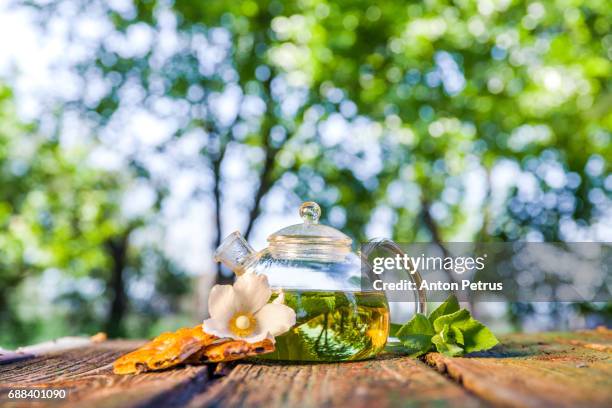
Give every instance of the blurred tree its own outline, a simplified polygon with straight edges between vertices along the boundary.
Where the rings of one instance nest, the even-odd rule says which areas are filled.
[[[189,104],[189,112],[177,136],[197,126],[206,131],[208,144],[201,151],[215,178],[211,193],[218,209],[222,200],[222,164],[227,148],[235,142],[258,148],[262,153],[252,166],[259,175],[245,228],[247,237],[261,211],[261,200],[287,171],[298,175],[297,191],[316,193],[311,181],[320,175],[332,193],[326,204],[354,205],[365,198],[364,209],[372,209],[371,193],[386,193],[385,186],[399,176],[420,198],[414,212],[400,198],[391,203],[399,215],[395,233],[404,240],[417,238],[421,224],[435,240],[452,237],[464,224],[461,177],[468,171],[480,168],[487,199],[491,199],[490,174],[496,164],[510,158],[523,172],[532,173],[540,191],[525,202],[517,189],[503,215],[481,220],[482,232],[512,239],[534,231],[550,241],[561,238],[558,229],[564,217],[589,223],[608,203],[600,197],[608,170],[605,164],[596,176],[587,173],[589,159],[599,161],[610,155],[610,65],[609,9],[603,1],[573,3],[570,8],[537,2],[487,3],[437,1],[410,5],[390,2],[375,5],[359,0],[337,2],[307,1],[295,3],[214,0],[201,5],[186,1],[166,2],[138,1],[125,9],[106,8],[106,13],[124,40],[142,30],[152,36],[151,47],[137,56],[108,41],[101,43],[95,59],[81,66],[84,74],[95,68],[113,84],[96,104],[80,102],[84,109],[97,112],[99,123],[107,123],[121,106],[121,91],[135,86],[144,92],[142,103],[152,106],[165,95]],[[380,164],[369,178],[356,170],[362,150],[343,146],[324,136],[324,125],[332,120],[357,123],[360,113],[385,125],[362,130],[367,141],[381,140]],[[216,101],[227,92],[237,92],[235,115],[221,113]],[[171,36],[170,27],[179,44],[163,57],[155,44]],[[365,225],[366,219],[346,219],[347,228],[357,237],[363,237],[354,225]],[[558,202],[544,209],[542,196],[550,192]],[[568,180],[554,180],[554,170],[561,170]],[[575,204],[563,199],[578,192]],[[490,214],[489,202],[484,202],[484,213]],[[333,180],[346,169],[337,186]],[[219,231],[221,218],[217,210],[216,225]],[[102,5],[88,0],[91,9]]]
[[[339,3],[308,3],[297,16],[279,16],[272,30],[285,41],[279,47],[307,45],[314,59],[313,80],[342,89],[360,111],[385,124],[390,140],[396,140],[395,147],[386,161],[402,184],[403,199],[394,199],[395,191],[387,190],[385,200],[395,209],[394,236],[400,240],[432,239],[444,249],[443,242],[460,239],[470,241],[511,240],[560,241],[609,240],[612,181],[607,160],[612,156],[612,63],[611,10],[607,2],[459,2],[437,1],[408,5],[395,2],[371,4],[361,1],[347,1]],[[313,34],[306,40],[296,37],[298,21],[305,23]],[[407,192],[421,196],[418,204],[406,206]],[[553,305],[547,313],[553,314],[567,305]],[[563,319],[555,318],[555,326],[564,327]],[[523,309],[510,307],[511,314]]]
[[[273,2],[258,8],[257,15],[277,12],[267,33],[275,41],[268,54],[269,63],[282,67],[287,76],[300,71],[311,86],[320,91],[319,100],[338,93],[340,103],[355,102],[359,111],[384,125],[385,141],[391,145],[385,155],[385,173],[404,182],[404,192],[411,183],[421,202],[412,212],[405,203],[411,198],[396,199],[390,193],[385,200],[398,211],[395,235],[403,240],[417,239],[421,224],[435,240],[451,239],[466,227],[465,174],[476,169],[487,198],[480,204],[485,217],[479,217],[480,232],[465,238],[519,239],[529,235],[552,241],[570,239],[562,230],[569,220],[589,225],[609,215],[609,168],[605,158],[611,157],[610,133],[612,122],[610,9],[605,1],[567,3],[567,8],[559,4],[532,2],[461,2],[435,1],[408,5],[394,1],[373,5],[366,1],[354,0],[339,2],[300,2],[297,8]],[[499,214],[491,214],[491,171],[502,162],[513,162],[535,189],[531,195],[517,189],[507,197]],[[218,7],[234,15],[234,26],[248,25],[250,20],[239,11],[254,3],[245,1]],[[201,18],[211,14],[207,6]]]
[[[63,148],[56,139],[39,136],[35,127],[17,122],[10,91],[7,87],[1,87],[0,95],[0,225],[0,344],[12,346],[31,341],[39,337],[105,330],[112,336],[125,335],[125,318],[129,309],[128,295],[129,271],[141,263],[146,250],[131,251],[130,236],[145,219],[129,219],[122,215],[119,205],[125,182],[120,175],[97,169],[87,163],[87,151]],[[57,294],[56,304],[69,304],[68,315],[55,315],[47,309],[40,320],[24,311],[23,286],[29,279],[49,270],[58,270],[75,280],[88,280],[95,285],[94,296],[97,300],[98,311],[94,310],[78,289],[63,286],[61,281],[54,287],[39,288],[47,294]],[[158,292],[175,296],[187,293],[186,276],[173,266],[168,266],[162,258],[154,270],[165,285]],[[168,309],[156,313],[148,313],[148,323],[160,314],[168,314]],[[53,321],[54,317],[66,323],[57,325]],[[54,332],[59,327],[64,331]]]
[[[321,203],[328,221],[363,241],[366,225],[389,224],[394,238],[404,241],[433,240],[441,245],[448,240],[551,240],[602,239],[611,212],[609,163],[612,124],[610,8],[604,0],[543,2],[523,1],[429,1],[421,3],[307,0],[295,2],[237,0],[186,1],[137,1],[120,4],[86,0],[79,2],[54,1],[41,9],[41,21],[72,7],[70,16],[95,15],[113,27],[99,42],[89,45],[94,54],[77,67],[87,86],[69,106],[102,128],[120,128],[134,105],[157,117],[175,120],[171,140],[154,144],[163,153],[174,140],[193,134],[201,140],[200,157],[211,181],[196,192],[214,203],[214,244],[218,244],[223,230],[222,207],[238,197],[247,216],[244,227],[247,237],[253,232],[265,200],[277,188]],[[154,185],[162,201],[172,179],[160,184],[141,151],[129,156],[131,166]],[[241,180],[230,177],[237,158],[250,169]],[[104,93],[88,91],[101,83]],[[218,271],[218,281],[228,280]]]
[[[228,150],[254,153],[243,158],[248,162],[252,194],[241,207],[248,215],[243,231],[248,239],[262,210],[262,199],[283,180],[301,197],[318,200],[328,216],[332,207],[341,212],[342,226],[355,237],[364,239],[363,228],[376,204],[375,195],[371,194],[378,185],[374,171],[360,172],[359,167],[368,164],[360,156],[369,155],[367,143],[360,146],[321,146],[316,126],[337,109],[334,104],[320,99],[318,90],[303,81],[295,81],[269,59],[277,40],[268,33],[272,20],[277,13],[272,4],[269,11],[258,12],[257,4],[208,3],[197,6],[189,2],[178,2],[170,8],[163,2],[137,2],[127,10],[117,10],[103,3],[85,1],[82,12],[102,7],[116,30],[108,40],[100,43],[94,58],[78,66],[79,72],[92,83],[103,80],[108,90],[96,100],[90,100],[88,91],[84,87],[82,98],[71,102],[70,106],[78,110],[99,125],[106,126],[122,119],[122,113],[129,108],[122,98],[129,91],[143,94],[137,105],[160,117],[159,107],[168,103],[178,108],[174,114],[181,123],[171,141],[158,147],[162,152],[173,141],[198,130],[203,143],[200,153],[202,163],[212,176],[210,189],[195,192],[211,198],[215,208],[213,245],[218,247],[223,229],[221,223],[225,188],[230,184],[223,170]],[[169,188],[149,173],[142,152],[134,152],[129,158],[132,167],[149,179],[163,196]],[[138,54],[119,46],[137,32],[151,37],[151,47]],[[154,45],[176,35],[177,45],[169,52],[165,52]],[[45,16],[60,8],[64,2],[58,1],[42,9]],[[229,98],[237,108],[223,109],[223,98]],[[217,276],[219,282],[231,281],[231,276],[223,275],[219,269]],[[348,164],[345,169],[338,166],[339,157]]]

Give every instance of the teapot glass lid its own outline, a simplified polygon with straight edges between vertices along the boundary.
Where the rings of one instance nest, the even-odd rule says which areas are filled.
[[[268,237],[269,242],[275,244],[304,242],[302,243],[317,244],[352,245],[352,240],[350,237],[338,230],[332,227],[318,223],[321,213],[320,207],[317,203],[309,201],[304,203],[300,206],[299,213],[304,223],[292,225],[281,229]]]

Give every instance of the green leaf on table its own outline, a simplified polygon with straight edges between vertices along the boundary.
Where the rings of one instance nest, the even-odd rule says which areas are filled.
[[[436,319],[433,324],[435,332],[441,334],[440,341],[450,344],[461,344],[465,353],[469,353],[488,349],[499,343],[494,334],[484,325],[472,317],[468,310],[463,309],[449,315],[441,316]],[[437,349],[438,344],[434,343]]]
[[[425,315],[417,313],[409,322],[399,328],[395,335],[408,350],[408,354],[414,357],[421,355],[430,350],[432,345],[431,340],[432,337],[435,333],[431,324]]]
[[[428,316],[418,313],[405,325],[391,324],[390,335],[398,338],[403,347],[402,352],[417,357],[430,351],[434,348],[439,352],[449,356],[460,356],[464,354],[491,348],[499,342],[488,328],[473,318],[468,310],[460,308],[456,297],[452,295]]]
[[[444,341],[441,335],[436,334],[436,335],[432,337],[431,341],[435,346],[437,351],[448,356],[462,356],[465,350],[456,344]]]
[[[448,298],[433,311],[431,313],[429,316],[429,321],[433,324],[436,319],[441,316],[451,314],[459,311],[460,307],[457,299],[455,295],[451,294]]]
[[[451,327],[451,330],[453,334],[455,342],[463,346],[465,343],[464,337],[463,333],[459,329],[455,327]]]
[[[472,327],[466,330],[463,330],[463,334],[465,339],[464,346],[465,353],[469,353],[478,351],[487,350],[498,344],[499,342],[495,335],[484,325],[476,320],[472,319],[475,323]]]
[[[411,320],[402,326],[396,334],[396,338],[397,337],[401,339],[403,336],[415,334],[431,335],[432,337],[435,333],[432,325],[426,316],[420,313],[418,313],[413,316]]]
[[[435,319],[433,323],[433,327],[436,333],[440,333],[444,328],[444,326],[457,324],[462,327],[467,324],[467,323],[471,318],[470,312],[466,309],[462,309],[455,312],[441,316]]]
[[[454,332],[451,331],[450,325],[446,324],[440,332],[439,334],[444,342],[451,343],[455,343],[455,337]]]
[[[399,330],[403,327],[403,324],[391,323],[390,324],[390,331],[389,335],[392,337],[397,337],[397,334]]]

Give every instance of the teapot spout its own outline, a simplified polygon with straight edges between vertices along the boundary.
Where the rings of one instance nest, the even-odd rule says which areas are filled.
[[[235,231],[223,239],[221,243],[214,253],[214,258],[216,262],[220,262],[226,266],[238,276],[243,274],[247,265],[256,253],[253,249],[238,231]]]

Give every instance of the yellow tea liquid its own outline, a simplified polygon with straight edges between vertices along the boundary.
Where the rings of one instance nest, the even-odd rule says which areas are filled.
[[[276,351],[259,357],[263,359],[298,361],[343,361],[367,359],[374,356],[384,348],[389,330],[389,308],[384,294],[375,292],[346,292],[300,291],[285,290],[285,304],[296,310],[297,324],[290,331],[276,338]]]

